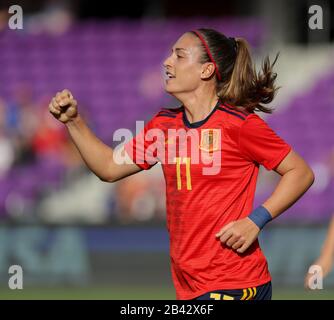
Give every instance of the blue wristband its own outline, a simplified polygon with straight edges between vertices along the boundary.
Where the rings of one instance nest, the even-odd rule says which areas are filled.
[[[272,220],[272,217],[268,210],[262,206],[260,206],[253,210],[252,213],[247,217],[250,218],[260,229],[260,230],[270,221]]]

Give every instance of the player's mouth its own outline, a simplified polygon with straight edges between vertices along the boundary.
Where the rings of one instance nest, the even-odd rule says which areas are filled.
[[[169,79],[174,79],[175,77],[176,76],[171,73],[172,72],[166,71],[165,76],[166,74],[166,81],[171,80]]]

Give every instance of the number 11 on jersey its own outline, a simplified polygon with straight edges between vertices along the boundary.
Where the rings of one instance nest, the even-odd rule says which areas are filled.
[[[191,174],[190,170],[191,158],[189,157],[175,157],[176,167],[177,185],[177,189],[180,190],[182,189],[181,170],[181,164],[185,164],[186,166],[186,186],[187,190],[192,190],[191,179]]]

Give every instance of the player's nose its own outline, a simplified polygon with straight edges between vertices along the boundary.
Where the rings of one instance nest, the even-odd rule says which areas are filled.
[[[167,69],[172,67],[172,65],[171,56],[169,56],[164,60],[163,65],[163,66],[167,71]]]

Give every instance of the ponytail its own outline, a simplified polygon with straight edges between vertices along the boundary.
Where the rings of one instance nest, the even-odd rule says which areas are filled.
[[[218,83],[218,95],[222,101],[236,106],[240,106],[244,108],[249,112],[260,111],[267,113],[272,113],[273,109],[265,106],[262,104],[267,104],[272,101],[278,89],[275,85],[277,74],[273,72],[273,68],[278,58],[279,54],[277,54],[273,62],[271,64],[268,55],[262,63],[262,71],[257,73],[251,59],[248,42],[242,38],[235,38],[237,54],[232,71],[229,79]]]

